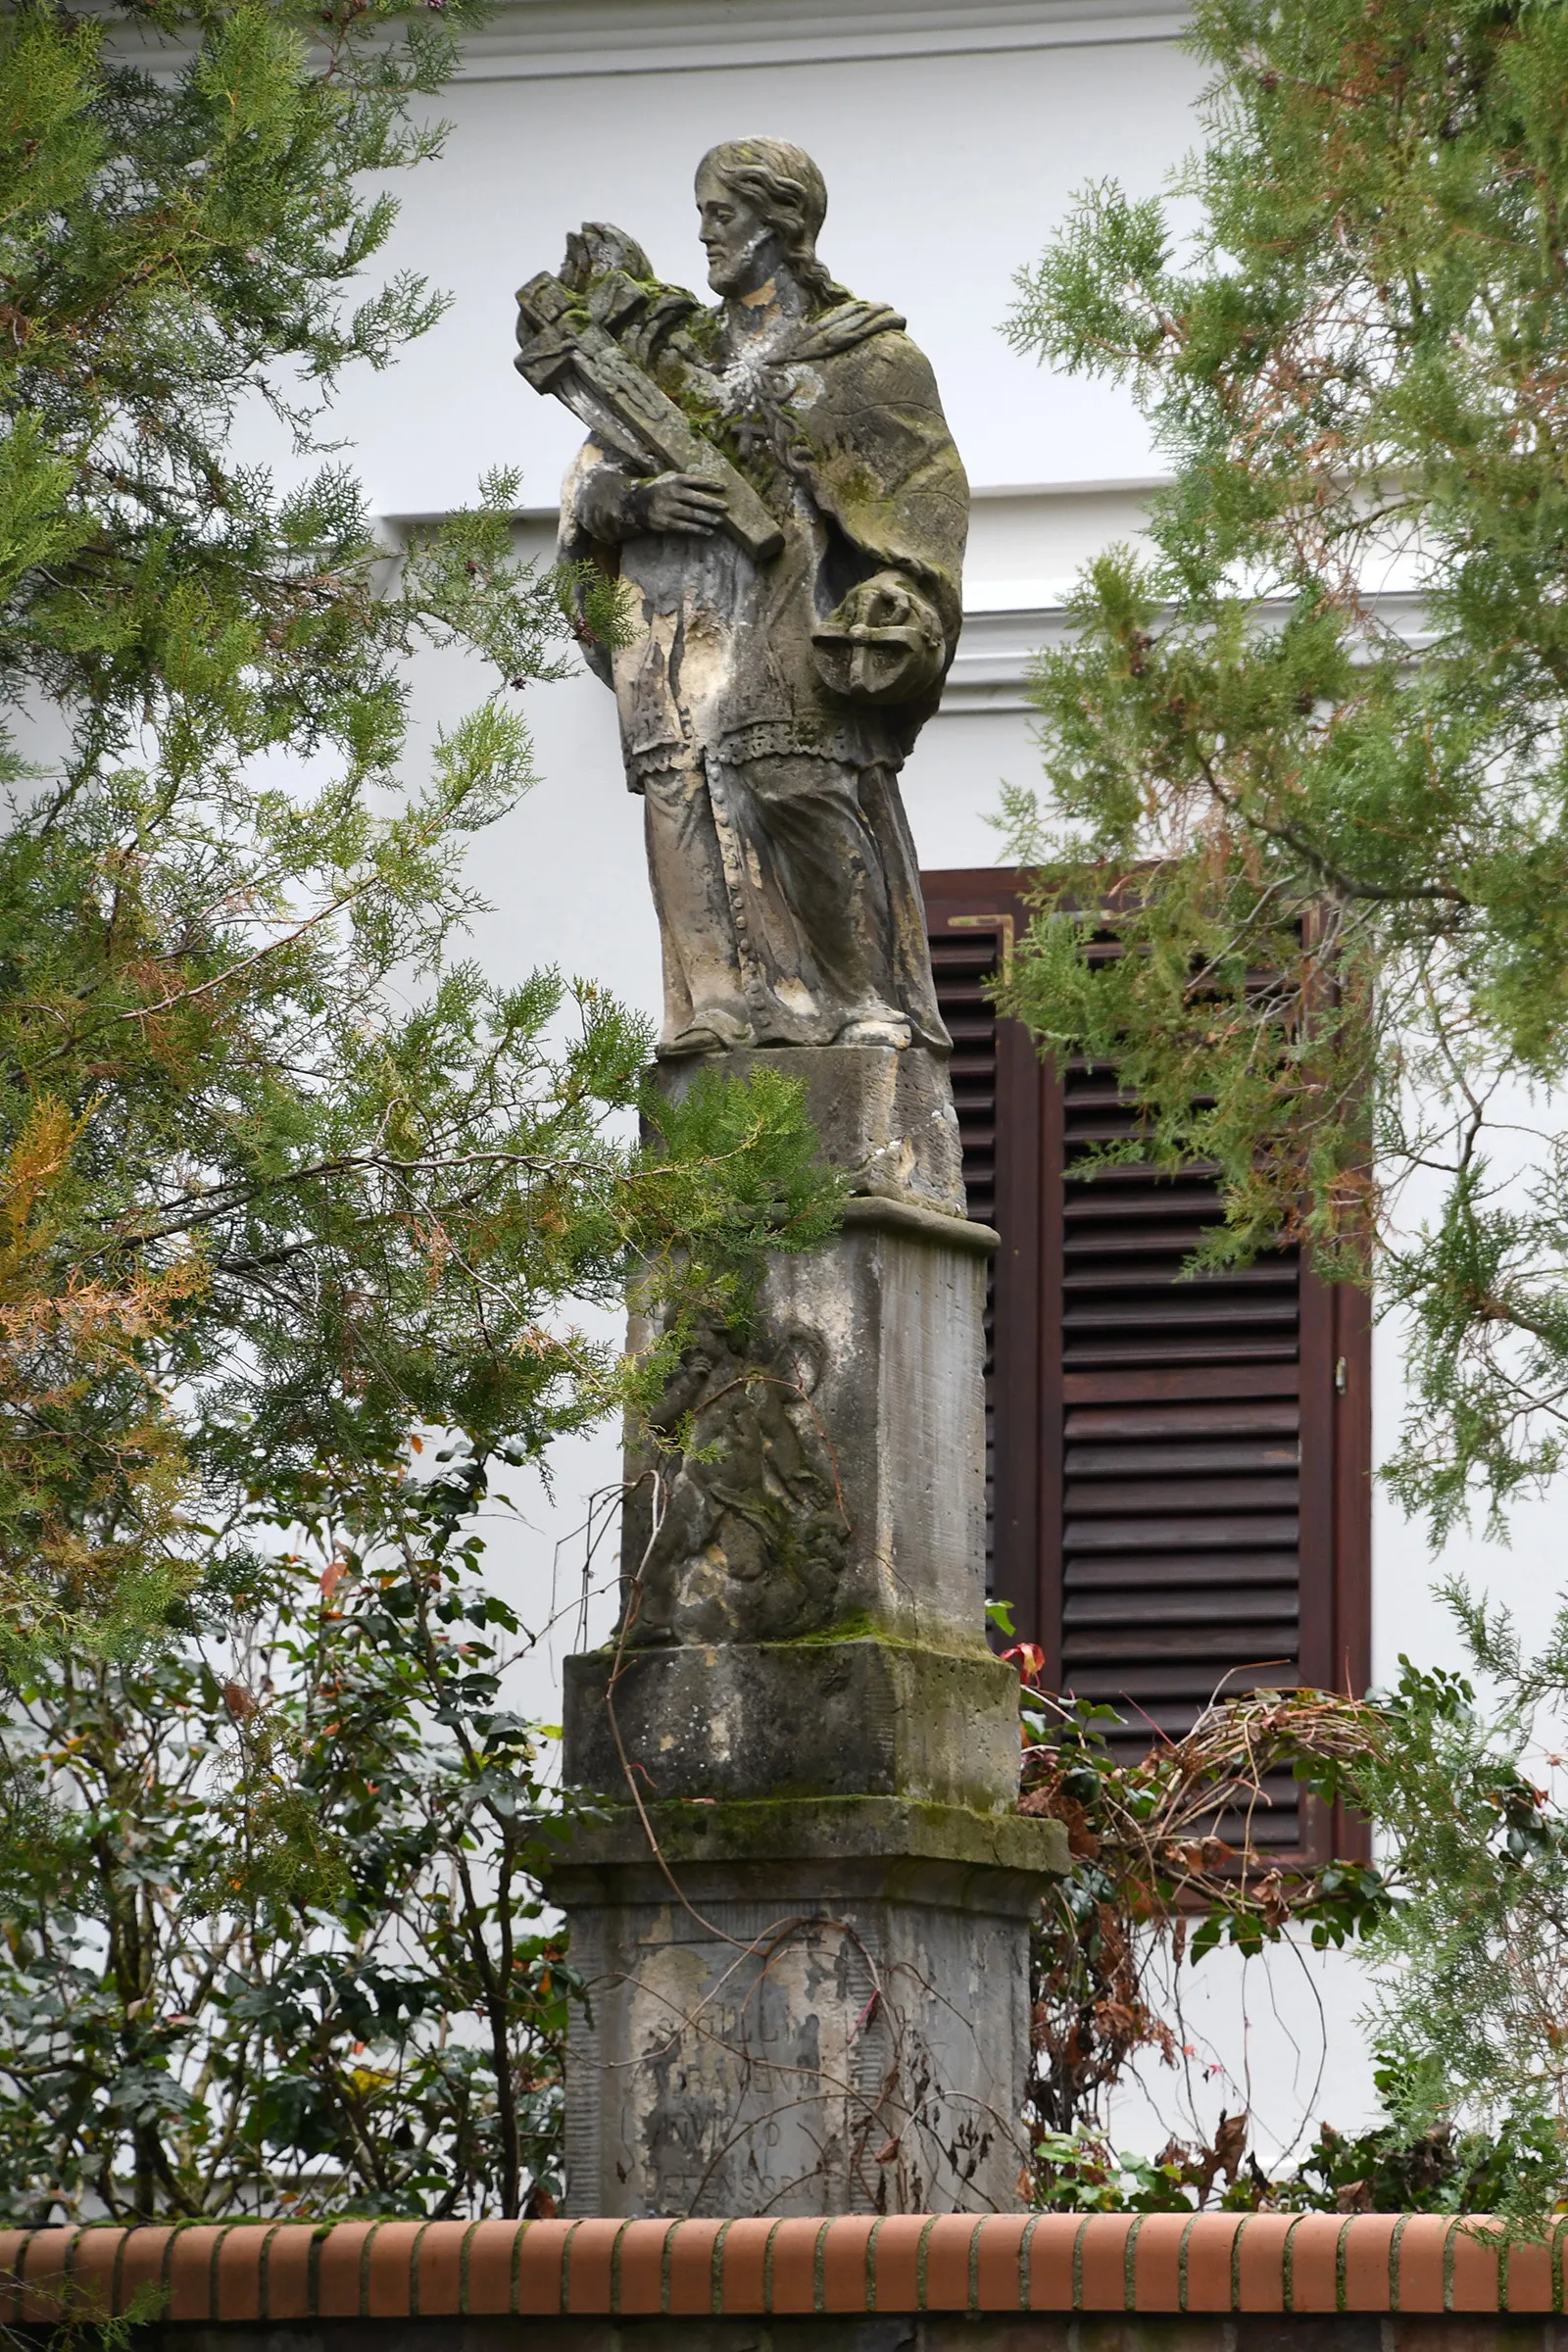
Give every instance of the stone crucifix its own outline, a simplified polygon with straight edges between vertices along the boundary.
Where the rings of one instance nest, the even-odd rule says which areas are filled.
[[[957,640],[969,491],[929,367],[890,308],[851,297],[815,255],[827,198],[821,172],[799,147],[760,137],[715,146],[698,168],[695,197],[716,309],[656,280],[646,255],[618,230],[593,223],[571,239],[561,276],[536,278],[519,294],[519,369],[538,387],[565,400],[591,428],[563,491],[562,557],[618,576],[629,588],[627,641],[587,647],[590,665],[616,693],[628,785],[645,798],[648,855],[664,954],[663,1058],[781,1046],[950,1047],[935,1002],[914,853],[897,783],[900,767],[936,704]]]

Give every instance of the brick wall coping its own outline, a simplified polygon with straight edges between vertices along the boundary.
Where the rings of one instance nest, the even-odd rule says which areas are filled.
[[[948,2313],[1332,2314],[1562,2313],[1567,2225],[1553,2225],[1548,2242],[1510,2242],[1494,2220],[1427,2216],[1215,2215],[920,2217],[707,2221],[359,2222],[62,2228],[0,2232],[0,2325],[40,2325],[125,2313],[140,2289],[162,2290],[159,2310],[143,2291],[138,2312],[170,2324],[514,2317],[762,2316]]]

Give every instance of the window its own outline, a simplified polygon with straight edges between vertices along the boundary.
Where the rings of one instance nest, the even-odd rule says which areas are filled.
[[[971,1215],[1000,1231],[987,1315],[988,1565],[993,1593],[1010,1602],[1017,1633],[1043,1646],[1049,1685],[1117,1705],[1130,1750],[1147,1746],[1152,1729],[1180,1733],[1214,1691],[1305,1684],[1361,1692],[1370,1671],[1370,1347],[1366,1299],[1354,1287],[1321,1282],[1294,1249],[1244,1269],[1178,1282],[1180,1264],[1217,1209],[1216,1186],[1201,1170],[1171,1176],[1134,1165],[1075,1176],[1085,1147],[1128,1132],[1137,1111],[1108,1070],[1042,1065],[1020,1024],[998,1019],[984,994],[1029,918],[1012,871],[970,868],[923,875],[938,997],[955,1041],[953,1072]],[[1354,1851],[1354,1834],[1284,1784],[1255,1841],[1286,1851]]]

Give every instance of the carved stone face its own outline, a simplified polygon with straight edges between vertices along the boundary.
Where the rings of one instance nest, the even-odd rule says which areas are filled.
[[[760,291],[777,272],[784,257],[777,230],[741,195],[715,174],[705,170],[698,177],[695,189],[700,219],[699,236],[709,258],[709,285],[718,295],[742,297]]]

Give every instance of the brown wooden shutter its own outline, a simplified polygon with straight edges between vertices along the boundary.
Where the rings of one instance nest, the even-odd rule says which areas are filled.
[[[1127,1133],[1137,1112],[1109,1070],[1043,1068],[1020,1025],[996,1019],[984,993],[1029,918],[1010,870],[971,869],[923,876],[939,1000],[955,1039],[954,1078],[973,1215],[1001,1232],[989,1301],[987,1381],[992,1591],[1011,1603],[1017,1633],[1043,1646],[1051,1686],[1116,1705],[1129,1750],[1186,1728],[1213,1692],[1300,1684],[1363,1691],[1370,1669],[1370,1344],[1365,1300],[1352,1288],[1320,1282],[1292,1249],[1227,1274],[1177,1280],[1198,1234],[1218,1215],[1216,1186],[1200,1169],[1172,1176],[1133,1165],[1074,1176],[1087,1146]],[[1283,1852],[1353,1851],[1358,1838],[1346,1824],[1298,1816],[1295,1787],[1283,1785],[1254,1838]]]
[[[1046,1091],[1044,1070],[1021,1024],[999,1021],[984,992],[995,973],[1009,964],[1014,940],[1028,917],[1011,873],[983,870],[923,875],[937,994],[954,1042],[953,1076],[970,1215],[999,1229],[1003,1244],[990,1265],[987,1304],[988,1591],[1011,1603],[1018,1632],[1032,1640],[1039,1615],[1038,1578],[1043,1536],[1041,1477],[1045,1433],[1041,1419],[1042,1256],[1045,1195],[1041,1114]]]

